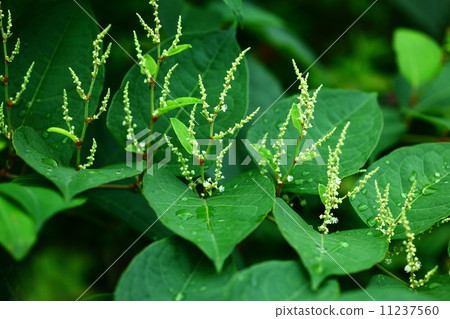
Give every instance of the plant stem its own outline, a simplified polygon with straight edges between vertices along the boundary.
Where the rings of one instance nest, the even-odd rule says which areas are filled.
[[[302,140],[302,136],[300,135],[297,141],[296,151],[295,154],[294,159],[291,165],[291,166],[285,175],[282,179],[280,184],[278,185],[277,190],[277,194],[279,195],[281,194],[281,190],[287,178],[292,172],[295,167],[296,164],[295,159],[298,155],[300,151],[300,145]]]
[[[0,26],[3,42],[3,49],[5,69],[4,80],[3,82],[5,94],[5,104],[7,115],[7,124],[8,126],[6,134],[7,134],[8,145],[9,159],[6,164],[9,169],[12,165],[11,161],[14,151],[12,143],[12,126],[11,111],[11,107],[9,99],[9,91],[8,86],[9,76],[9,72],[7,48],[7,35],[3,29],[3,24],[0,20]]]
[[[379,264],[375,264],[375,266],[384,272],[391,277],[397,280],[398,280],[409,287],[408,283],[407,283],[388,270]]]
[[[98,71],[98,66],[94,64],[94,69],[92,73],[92,78],[89,90],[85,100],[84,120],[82,132],[80,139],[80,144],[77,148],[77,152],[76,169],[79,170],[80,165],[81,149],[86,133],[88,124],[89,124],[88,118],[89,116],[89,103],[90,99],[93,89]]]

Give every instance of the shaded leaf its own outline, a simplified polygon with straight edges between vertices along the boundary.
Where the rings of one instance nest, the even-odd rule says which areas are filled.
[[[47,219],[48,219],[58,212],[81,205],[85,202],[85,199],[75,199],[71,201],[65,201],[57,191],[46,188],[35,186],[25,186],[14,183],[2,183],[0,186],[0,242],[11,254],[15,259],[19,260],[26,256],[26,255],[36,241],[38,232]]]
[[[19,91],[22,79],[32,61],[36,62],[27,88],[13,112],[13,120],[17,126],[24,125],[32,127],[45,138],[46,143],[52,151],[58,154],[64,164],[69,162],[76,148],[68,139],[60,135],[46,133],[47,129],[52,126],[65,127],[61,106],[63,102],[63,89],[67,89],[70,115],[73,119],[71,124],[75,126],[75,133],[80,136],[84,121],[84,103],[79,97],[68,68],[73,67],[83,84],[86,91],[91,79],[93,41],[99,32],[99,28],[94,21],[73,2],[67,1],[49,1],[44,5],[39,1],[27,6],[27,12],[14,22],[14,36],[20,37],[22,41],[20,53],[11,65],[9,86],[10,94]],[[102,89],[104,74],[104,67],[100,67],[89,105],[89,116],[93,115],[98,106],[100,93]],[[89,11],[89,5],[82,2],[83,7]],[[60,144],[65,138],[69,143]],[[0,98],[4,99],[2,90]]]
[[[177,300],[222,300],[225,285],[235,271],[234,267],[231,262],[227,263],[221,273],[217,274],[214,267],[200,251],[187,242],[176,237],[171,237],[153,243],[136,256],[121,277],[115,292],[115,300]]]
[[[273,260],[257,264],[243,270],[234,275],[227,285],[226,296],[226,300],[247,301],[303,301],[310,300],[314,301],[335,299],[339,293],[339,286],[336,280],[330,280],[326,282],[315,292],[311,290],[308,276],[303,270],[300,264],[295,261],[277,261]]]
[[[281,232],[290,245],[295,249],[311,277],[312,285],[312,289],[317,289],[321,282],[329,276],[334,274],[341,275],[350,274],[371,268],[374,265],[384,259],[388,246],[386,239],[379,233],[373,232],[368,229],[354,229],[323,235],[314,229],[307,223],[281,199],[277,199],[273,212]]]

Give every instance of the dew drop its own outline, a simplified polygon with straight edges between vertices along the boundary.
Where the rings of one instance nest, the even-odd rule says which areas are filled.
[[[268,119],[266,118],[264,118],[263,121],[263,123],[267,124],[268,123]]]
[[[45,117],[48,119],[52,116],[51,115],[50,113],[47,113]]]
[[[302,174],[304,176],[310,175],[310,172],[308,171],[303,171]]]
[[[401,207],[403,204],[404,203],[398,202],[396,205],[399,207]]]
[[[372,209],[376,209],[377,208],[375,204],[374,206],[373,204]]]
[[[360,192],[364,195],[367,193],[367,189],[365,188]]]
[[[313,182],[313,178],[308,178],[307,181],[308,183],[312,183]]]
[[[417,175],[416,171],[412,171],[412,172],[409,178],[409,181],[412,182],[413,182],[415,179],[416,181]]]
[[[438,178],[440,177],[440,174],[441,173],[437,172],[433,175]]]
[[[359,211],[363,211],[369,208],[368,207],[366,204],[362,203],[363,204],[359,204],[357,208],[358,208]]]
[[[401,196],[402,198],[406,199],[407,195],[406,193],[402,193]]]
[[[176,216],[182,219],[183,220],[187,220],[193,217],[194,217],[194,213],[186,209],[181,209],[176,212]]]
[[[66,144],[68,140],[68,138],[64,138],[62,141],[63,144]]]
[[[434,194],[437,191],[431,188],[424,188],[422,192],[423,195],[425,196]]]
[[[19,112],[19,117],[23,118],[26,114],[26,112],[27,111],[23,110]]]
[[[385,160],[385,164],[389,165],[390,163],[390,161],[389,160]]]
[[[428,286],[429,289],[432,289],[437,288],[441,286],[441,284],[436,282],[432,282],[434,283],[430,283]]]
[[[207,287],[206,286],[202,286],[198,289],[201,291],[202,291],[202,292],[207,290]]]
[[[187,197],[182,197],[180,200],[184,202],[188,200]]]
[[[25,107],[26,105],[26,108],[29,108],[27,109],[31,108],[32,103],[31,102],[27,102],[29,103],[26,103]]]
[[[46,139],[49,137],[49,133],[47,131],[43,131],[45,132],[42,132],[42,136]]]
[[[368,236],[372,236],[373,234],[373,232],[371,231],[369,231],[365,234]]]
[[[117,176],[118,175],[121,175],[122,173],[122,171],[116,171]]]
[[[341,242],[340,245],[345,248],[349,246],[350,245],[346,242]]]
[[[295,180],[295,182],[293,182],[297,185],[303,184],[304,182],[304,180],[302,179],[298,179],[300,180]]]
[[[276,125],[277,128],[281,128],[282,127],[284,123],[282,122],[277,122]]]
[[[366,222],[369,226],[374,227],[377,223],[374,217],[372,215]]]
[[[57,167],[58,166],[57,162],[53,159],[49,158],[42,158],[41,160],[43,164],[50,166],[53,168]]]

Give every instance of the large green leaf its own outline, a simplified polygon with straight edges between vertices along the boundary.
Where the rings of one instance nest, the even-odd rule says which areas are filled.
[[[89,169],[77,171],[73,168],[64,166],[62,162],[59,158],[49,147],[38,133],[34,129],[27,127],[22,127],[15,131],[13,139],[17,154],[30,166],[55,184],[67,200],[79,193],[91,188],[107,183],[134,176],[140,173],[136,169],[120,165],[115,165],[99,169]]]
[[[421,112],[431,112],[441,114],[445,110],[450,110],[450,87],[448,84],[450,81],[450,63],[447,63],[444,67],[441,73],[428,84],[420,94],[419,99],[414,109]]]
[[[224,185],[225,189],[223,193],[214,192],[212,196],[204,200],[198,197],[195,193],[168,171],[160,168],[154,175],[145,175],[143,193],[163,224],[175,233],[197,245],[214,263],[218,271],[220,271],[226,258],[230,255],[234,247],[255,229],[263,220],[272,207],[273,202],[270,196],[274,196],[274,188],[268,179],[255,172],[249,172],[239,176]],[[256,181],[263,189],[254,182]]]
[[[108,213],[116,216],[140,233],[146,231],[146,236],[155,240],[174,234],[160,223],[156,222],[157,216],[141,193],[132,190],[112,189],[92,189],[87,192],[90,203],[94,203]]]
[[[376,99],[376,95],[352,91],[329,89],[322,89],[319,94],[312,124],[314,128],[310,128],[301,146],[301,150],[311,145],[311,139],[315,142],[331,131],[336,126],[337,130],[331,138],[318,149],[319,156],[296,167],[293,172],[294,181],[286,184],[283,189],[290,192],[316,194],[318,183],[327,184],[327,170],[328,146],[334,149],[339,137],[340,133],[347,122],[351,121],[342,151],[340,165],[340,177],[347,176],[358,171],[364,164],[377,144],[383,125],[383,119]],[[263,115],[249,130],[247,137],[254,144],[268,132],[268,140],[277,139],[279,128],[284,121],[292,105],[296,101],[296,97],[289,97],[278,102]],[[295,147],[299,134],[294,125],[290,122],[285,135],[286,144],[290,143],[287,149],[287,159],[280,169],[285,173],[294,160]]]
[[[115,292],[115,300],[130,300],[134,301],[141,300],[173,300],[179,301],[184,300],[222,300],[225,286],[235,271],[233,264],[228,262],[221,273],[217,274],[211,262],[194,246],[187,242],[176,237],[171,237],[153,243],[136,256],[121,277]]]
[[[26,125],[32,127],[45,138],[46,143],[51,149],[59,154],[62,161],[67,164],[75,150],[73,142],[58,134],[50,134],[46,132],[49,127],[54,126],[66,127],[61,109],[63,88],[67,90],[69,102],[69,110],[76,133],[80,135],[84,120],[84,104],[77,92],[68,68],[69,66],[75,70],[87,91],[91,79],[92,57],[92,43],[99,31],[95,22],[72,1],[36,1],[27,7],[26,13],[14,22],[14,36],[20,37],[22,42],[20,53],[10,65],[9,91],[12,95],[19,90],[23,77],[31,63],[36,62],[27,88],[18,105],[13,107],[13,119],[15,126]],[[99,95],[102,89],[105,68],[101,67],[90,101],[90,115],[98,108]],[[0,91],[0,97],[3,101],[3,90]],[[86,4],[82,3],[83,7],[90,9]],[[62,139],[68,142],[61,144]]]
[[[8,200],[4,197],[0,197],[0,242],[13,257],[18,260],[22,259],[27,253],[29,249],[34,243],[36,240],[36,234],[33,221],[23,209],[16,204]]]
[[[410,288],[403,283],[393,278],[383,275],[375,275],[370,281],[368,285],[365,289],[367,291],[355,290],[344,292],[339,299],[341,301],[371,301],[374,299],[377,301],[420,301],[443,300],[448,301],[449,296],[448,291],[449,275],[443,275],[432,278],[425,286],[415,290]]]
[[[57,191],[46,188],[34,186],[23,186],[19,184],[11,183],[2,183],[0,186],[0,242],[12,255],[15,259],[19,260],[24,257],[35,242],[39,231],[45,221],[56,213],[67,209],[82,205],[86,201],[83,199],[75,199],[71,201],[65,201]]]
[[[173,64],[178,63],[178,68],[172,73],[169,98],[190,97],[200,97],[198,82],[198,74],[202,76],[208,95],[207,101],[213,107],[218,104],[218,98],[223,88],[223,83],[226,72],[240,52],[235,39],[235,30],[233,28],[228,30],[182,35],[181,42],[192,44],[192,49],[184,51],[172,57],[166,58],[158,74],[157,82],[161,84],[164,76]],[[123,89],[126,82],[130,82],[129,95],[133,120],[137,125],[135,130],[136,134],[149,127],[151,118],[150,99],[150,92],[148,84],[143,82],[145,78],[141,73],[138,66],[134,65],[126,75],[121,87],[114,97],[108,114],[107,123],[109,130],[121,145],[125,145],[127,133],[122,123],[125,116],[123,100]],[[218,116],[214,126],[216,131],[224,131],[244,117],[246,113],[248,101],[248,75],[245,61],[243,61],[235,73],[235,80],[231,82],[231,88],[225,101],[228,106],[226,113],[221,112]],[[164,133],[170,125],[169,119],[176,116],[184,123],[188,122],[190,109],[183,109],[171,110],[159,118],[155,126],[155,132]],[[201,110],[198,106],[196,118],[197,123],[196,130],[200,132],[195,138],[209,138],[209,123],[200,114]],[[155,85],[155,95],[157,100],[161,93],[160,85]],[[171,38],[162,44],[163,49],[171,44]],[[151,50],[150,54],[155,57],[156,50]],[[167,134],[173,136],[173,131]],[[172,142],[176,142],[175,138]]]
[[[228,284],[226,291],[226,300],[251,301],[287,301],[326,300],[335,299],[339,293],[339,286],[336,280],[330,280],[325,283],[315,292],[311,290],[309,279],[299,263],[295,261],[268,261],[254,265],[235,274]]]
[[[389,207],[394,217],[398,216],[404,203],[406,196],[415,180],[417,181],[415,198],[412,204],[412,208],[406,214],[412,231],[417,234],[424,231],[441,219],[449,215],[450,207],[450,189],[448,185],[450,178],[450,143],[445,143],[435,144],[422,144],[398,149],[374,163],[369,167],[368,171],[379,167],[378,171],[372,176],[372,180],[377,180],[381,190],[390,182]],[[377,197],[373,181],[367,183],[363,192],[359,193],[351,203],[360,217],[368,225],[378,213]],[[405,238],[405,229],[401,226],[396,229],[394,238]]]
[[[422,32],[408,29],[397,29],[394,34],[393,44],[396,54],[398,67],[402,75],[416,88],[421,84],[429,80],[438,72],[441,67],[442,53],[440,46],[431,38]]]
[[[323,280],[327,277],[334,274],[341,275],[354,273],[370,268],[375,264],[383,260],[388,248],[387,240],[380,233],[372,231],[368,229],[354,229],[323,235],[314,229],[307,223],[281,199],[277,199],[273,212],[283,236],[296,251],[311,276],[312,288],[316,289]]]

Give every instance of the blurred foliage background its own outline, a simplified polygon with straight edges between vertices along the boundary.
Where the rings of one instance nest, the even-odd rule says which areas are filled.
[[[418,120],[403,120],[399,114],[399,88],[404,87],[404,81],[399,77],[392,45],[392,36],[396,28],[405,27],[423,31],[442,45],[450,30],[450,0],[380,0],[351,28],[341,37],[344,32],[373,2],[372,0],[304,0],[254,1],[244,0],[237,36],[241,48],[253,47],[248,57],[250,74],[250,111],[260,106],[264,109],[271,105],[279,95],[295,81],[290,59],[295,58],[302,70],[309,69],[312,88],[322,84],[328,87],[351,89],[378,93],[385,117],[386,127],[396,132],[398,139],[376,156],[384,154],[394,147],[415,143],[447,140],[447,129]],[[31,253],[20,263],[15,262],[4,250],[0,249],[0,300],[74,300],[140,235],[121,221],[90,203],[79,209],[60,214],[47,223]],[[112,23],[111,36],[121,47],[114,45],[110,59],[106,66],[106,81],[104,87],[116,91],[128,69],[132,66],[135,52],[131,31],[137,30],[145,52],[151,48],[150,42],[145,42],[144,34],[135,13],[139,12],[149,22],[152,12],[147,0],[112,1],[104,0],[92,0],[90,4],[94,15],[102,27]],[[169,37],[175,33],[176,23],[179,13],[183,18],[183,33],[229,27],[234,22],[234,13],[220,0],[160,0],[160,16],[166,32],[163,37]],[[292,249],[278,246],[284,242],[271,223],[263,223],[259,230],[250,236],[239,248],[240,255],[246,255],[246,261],[251,263],[273,258],[282,259],[297,258]],[[120,275],[134,255],[151,242],[150,236],[140,240],[92,289],[88,295],[100,294],[98,298],[109,299]],[[443,256],[448,244],[448,227],[442,227],[428,236],[436,245],[418,248],[423,252],[428,267],[435,264],[448,269],[449,260]],[[32,0],[7,0],[2,6],[11,9],[15,18],[25,11]],[[361,224],[349,205],[343,205],[341,211],[343,223]],[[252,94],[252,85],[261,85],[261,81],[252,80],[261,77],[267,81],[263,85],[266,92],[264,96]],[[368,271],[357,275],[359,281],[365,283],[375,273]],[[319,199],[310,197],[301,200],[310,200],[312,208]],[[339,38],[337,42],[315,63],[317,58]],[[356,178],[350,178],[344,186],[350,187]],[[402,263],[394,260],[393,267],[401,267]],[[292,94],[297,90],[294,85],[287,94]],[[341,282],[342,290],[347,288],[345,282]],[[75,3],[74,10],[81,10]]]

